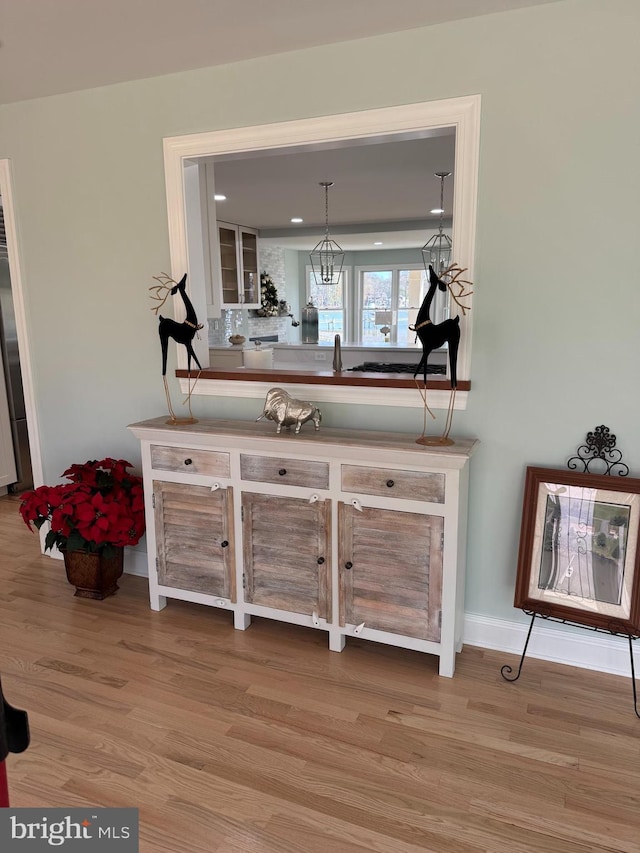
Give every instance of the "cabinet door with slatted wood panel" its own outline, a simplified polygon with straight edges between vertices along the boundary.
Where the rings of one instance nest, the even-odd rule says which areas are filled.
[[[442,595],[442,554],[443,518],[411,512],[363,507],[361,512],[350,505],[340,502],[338,506],[339,542],[340,625],[365,623],[365,627],[438,642],[440,638],[440,615]]]
[[[231,488],[222,488],[212,491],[210,487],[159,481],[154,481],[155,524],[158,562],[158,582],[165,586],[205,593],[236,601],[233,535],[233,504]]]
[[[246,602],[291,612],[311,614],[315,611],[322,618],[331,619],[330,569],[330,501],[319,500],[312,503],[306,499],[248,493],[242,493],[245,585],[244,595]]]

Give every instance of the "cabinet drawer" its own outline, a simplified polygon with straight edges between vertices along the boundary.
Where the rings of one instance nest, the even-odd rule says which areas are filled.
[[[341,465],[341,472],[342,490],[382,496],[439,503],[444,503],[445,495],[445,475],[439,473],[410,471],[384,468],[375,468],[347,465]]]
[[[230,476],[230,453],[205,450],[198,450],[155,445],[151,445],[151,461],[153,469],[185,473],[226,477]]]
[[[292,485],[322,489],[327,489],[329,485],[329,463],[276,457],[271,458],[241,454],[240,460],[241,470],[241,475],[244,480]]]

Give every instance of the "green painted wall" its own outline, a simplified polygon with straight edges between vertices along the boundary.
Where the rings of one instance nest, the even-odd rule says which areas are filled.
[[[554,4],[224,66],[6,106],[0,109],[0,157],[11,159],[46,480],[53,481],[69,463],[108,454],[140,459],[125,424],[165,411],[155,319],[148,306],[151,276],[169,267],[162,156],[164,136],[480,93],[483,99],[472,383],[468,410],[455,416],[454,431],[483,441],[472,467],[467,611],[515,619],[511,606],[524,469],[527,463],[562,465],[588,430],[603,422],[614,430],[633,471],[640,474],[640,406],[637,393],[639,290],[637,266],[640,191],[638,81],[640,77],[640,4],[635,0],[566,0]],[[325,405],[326,425],[421,430],[421,411]],[[196,414],[254,418],[255,402],[236,399],[206,399],[195,402]]]

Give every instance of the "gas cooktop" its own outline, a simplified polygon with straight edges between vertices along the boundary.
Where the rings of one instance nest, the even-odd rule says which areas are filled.
[[[417,364],[394,363],[374,362],[367,362],[349,369],[349,371],[390,373],[406,373],[413,374],[417,368]],[[446,367],[442,365],[427,365],[427,374],[446,375]]]

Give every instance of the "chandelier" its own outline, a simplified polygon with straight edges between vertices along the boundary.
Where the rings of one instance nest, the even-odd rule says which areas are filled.
[[[450,237],[443,232],[444,203],[444,179],[452,175],[452,172],[435,172],[435,176],[440,178],[441,185],[440,196],[440,215],[438,232],[430,238],[422,248],[423,263],[426,273],[431,265],[439,277],[446,269],[450,266],[452,254],[452,242]]]
[[[329,229],[328,198],[328,191],[334,182],[328,181],[319,183],[325,190],[325,237],[313,248],[309,256],[316,285],[322,285],[326,286],[338,284],[341,276],[345,253],[337,243],[330,238]]]

